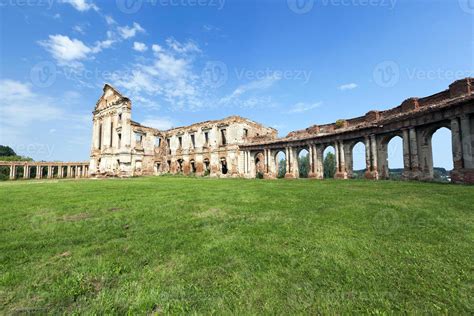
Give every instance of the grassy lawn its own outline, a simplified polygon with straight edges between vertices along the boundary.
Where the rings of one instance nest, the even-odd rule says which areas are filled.
[[[279,180],[272,181],[231,179],[227,180],[160,177],[121,180],[45,181],[21,181],[0,183],[0,315],[22,312],[45,313],[203,313],[285,314],[304,313],[398,313],[403,312],[465,314],[474,314],[474,187],[410,182]]]

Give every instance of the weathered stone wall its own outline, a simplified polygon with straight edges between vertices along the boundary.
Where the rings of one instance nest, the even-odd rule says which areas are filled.
[[[297,152],[302,148],[308,149],[310,156],[310,177],[321,178],[324,171],[322,167],[322,153],[327,146],[334,146],[337,169],[336,178],[346,179],[352,175],[352,149],[356,143],[361,142],[365,145],[366,155],[366,177],[372,179],[384,179],[389,177],[387,150],[388,143],[394,136],[400,136],[403,140],[404,170],[404,179],[429,180],[433,179],[433,163],[431,141],[433,133],[442,126],[451,130],[454,168],[452,175],[453,182],[474,183],[474,101],[473,78],[467,78],[450,84],[449,89],[425,98],[408,98],[400,106],[384,111],[370,111],[364,116],[352,119],[342,120],[332,124],[314,125],[306,129],[289,133],[286,137],[270,141],[262,141],[250,143],[240,146],[240,150],[246,152],[243,156],[247,157],[244,168],[247,177],[255,177],[255,153],[263,153],[267,156],[266,160],[271,166],[267,167],[268,173],[266,177],[273,178],[277,169],[276,153],[284,151],[287,162],[287,178],[298,177]]]
[[[439,127],[448,127],[452,132],[454,170],[452,176],[454,182],[473,183],[474,165],[473,153],[474,143],[474,102],[473,77],[454,82],[447,90],[422,98],[409,98],[396,107],[383,111],[371,111],[360,117],[339,120],[335,123],[312,126],[306,129],[292,132],[283,138],[277,138],[277,131],[242,117],[232,116],[222,120],[208,121],[162,131],[141,125],[131,120],[131,101],[109,85],[105,85],[103,95],[97,103],[94,113],[94,121],[90,168],[91,176],[128,176],[176,173],[202,175],[207,174],[217,177],[239,176],[253,177],[262,172],[265,178],[275,178],[278,171],[276,156],[279,151],[286,153],[286,178],[295,178],[299,176],[298,163],[298,153],[303,149],[309,150],[310,158],[310,177],[321,178],[324,171],[322,162],[324,149],[329,146],[334,146],[337,169],[335,177],[345,179],[353,175],[352,151],[355,144],[362,141],[366,149],[366,177],[372,179],[387,178],[389,174],[387,158],[387,144],[395,135],[403,138],[404,166],[404,179],[429,180],[433,178],[433,164],[431,142],[432,135]]]
[[[110,85],[105,85],[103,94],[96,105],[93,121],[93,135],[90,168],[91,176],[134,176],[170,173],[177,173],[203,175],[207,174],[218,177],[227,176],[240,176],[244,174],[241,168],[242,163],[239,159],[239,146],[254,140],[271,140],[277,138],[277,131],[247,119],[237,116],[233,116],[220,120],[208,121],[162,131],[142,125],[131,120],[131,102]]]

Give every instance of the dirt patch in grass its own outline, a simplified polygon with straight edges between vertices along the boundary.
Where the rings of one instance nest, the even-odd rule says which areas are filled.
[[[227,212],[223,211],[222,209],[216,208],[210,208],[210,209],[203,211],[196,212],[194,215],[198,218],[221,218],[227,215]]]
[[[109,208],[108,211],[113,212],[118,212],[124,210],[124,208],[118,207],[112,207],[114,208]]]
[[[66,215],[63,216],[57,219],[59,220],[57,221],[73,222],[84,220],[90,217],[91,216],[87,213],[79,213],[78,214]]]

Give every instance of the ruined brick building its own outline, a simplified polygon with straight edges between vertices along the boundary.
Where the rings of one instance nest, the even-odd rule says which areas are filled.
[[[241,154],[238,147],[249,142],[276,139],[277,131],[242,117],[232,116],[221,120],[209,121],[163,131],[141,125],[131,119],[132,104],[130,100],[119,93],[115,88],[107,84],[103,87],[103,94],[96,105],[93,120],[93,135],[90,165],[91,175],[117,176],[155,175],[165,173],[177,173],[218,176],[240,176],[244,167],[244,158]]]
[[[107,83],[93,113],[93,135],[89,174],[93,176],[119,176],[156,175],[169,172],[223,177],[236,176],[252,178],[259,172],[266,178],[275,178],[278,172],[277,156],[281,151],[286,157],[286,178],[298,178],[298,155],[305,148],[309,153],[310,178],[323,178],[323,151],[330,146],[334,147],[336,160],[336,178],[351,178],[353,172],[352,151],[356,144],[361,143],[365,146],[366,164],[366,177],[372,179],[388,178],[387,144],[394,137],[399,136],[403,139],[404,179],[429,180],[433,178],[433,160],[431,144],[432,135],[441,127],[450,128],[452,136],[452,154],[454,165],[452,176],[453,182],[474,183],[474,78],[466,78],[452,83],[448,89],[427,97],[406,99],[400,106],[384,111],[371,111],[358,118],[342,119],[335,123],[323,125],[315,125],[303,130],[292,132],[284,138],[277,138],[277,131],[247,119],[235,116],[220,120],[203,122],[163,131],[141,125],[131,119],[132,102]]]

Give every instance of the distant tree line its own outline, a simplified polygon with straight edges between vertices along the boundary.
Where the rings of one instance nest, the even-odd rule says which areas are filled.
[[[329,152],[324,159],[323,165],[324,169],[324,178],[334,178],[336,170],[335,158],[334,154]],[[299,157],[298,161],[299,175],[300,178],[307,178],[309,174],[310,169],[309,162],[309,154]],[[279,161],[278,169],[278,173],[277,178],[284,178],[286,173],[286,158]]]
[[[31,158],[17,155],[13,149],[11,147],[3,145],[0,145],[0,161],[33,161],[33,159]],[[0,166],[0,181],[8,180],[9,178],[10,172],[10,168],[5,166]],[[22,168],[19,168],[17,175],[18,177],[22,177],[23,176],[23,172]],[[32,174],[31,176],[33,177],[36,175]]]

